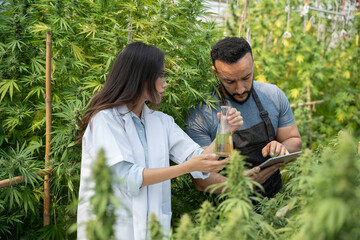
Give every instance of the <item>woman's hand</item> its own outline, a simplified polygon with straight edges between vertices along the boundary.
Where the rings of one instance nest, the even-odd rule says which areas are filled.
[[[223,169],[226,164],[230,159],[231,158],[227,158],[223,160],[218,160],[218,156],[215,155],[217,154],[199,154],[201,155],[194,156],[189,159],[184,163],[182,163],[187,165],[188,172],[198,171],[206,173],[211,172],[218,172]]]
[[[238,111],[234,108],[230,108],[227,112],[227,114],[226,118],[231,128],[231,131],[234,132],[244,124],[243,119],[240,112]],[[221,113],[217,113],[217,117],[220,119],[222,114]]]

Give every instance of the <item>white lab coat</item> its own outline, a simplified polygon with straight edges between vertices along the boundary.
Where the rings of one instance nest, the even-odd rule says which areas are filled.
[[[100,148],[104,148],[107,162],[110,167],[119,162],[125,160],[136,164],[145,168],[145,157],[142,145],[138,136],[134,123],[130,114],[124,114],[129,111],[125,104],[119,107],[100,111],[91,121],[90,129],[88,126],[83,137],[82,147],[81,179],[80,183],[78,213],[78,239],[86,239],[85,228],[84,224],[91,218],[89,214],[89,200],[93,193],[94,184],[91,180],[91,165],[96,159],[97,154]],[[116,210],[117,221],[114,227],[116,239],[133,240],[145,240],[147,237],[147,224],[151,213],[155,213],[164,230],[165,234],[169,234],[171,218],[171,196],[170,179],[161,183],[155,184],[145,187],[141,187],[138,194],[132,196],[125,191],[117,184],[113,185],[114,193],[121,202],[128,210],[121,208]],[[191,140],[180,128],[171,117],[161,112],[150,110],[145,104],[143,110],[144,115],[146,136],[148,144],[149,164],[149,168],[169,167],[169,156],[175,162],[179,164],[185,161],[190,154],[200,146]],[[204,177],[203,173],[195,172],[191,174],[195,177]]]

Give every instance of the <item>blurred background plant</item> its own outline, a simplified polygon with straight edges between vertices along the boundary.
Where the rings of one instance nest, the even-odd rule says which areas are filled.
[[[346,128],[356,136],[360,136],[360,93],[359,68],[360,64],[359,55],[359,11],[355,1],[342,1],[333,0],[313,1],[309,7],[335,12],[339,14],[326,13],[313,10],[305,10],[309,1],[301,0],[286,1],[268,0],[247,1],[246,16],[242,28],[241,35],[251,43],[255,60],[255,80],[275,84],[284,91],[293,107],[293,112],[301,134],[304,146],[314,149],[321,144],[328,144],[331,137],[336,135],[339,131]],[[227,20],[225,31],[231,36],[238,36],[240,22],[245,6],[245,1],[230,1],[230,16]],[[317,100],[325,102],[317,105],[311,104],[307,107],[299,107],[299,104]]]
[[[113,186],[120,180],[115,178],[111,171],[110,167],[106,163],[105,154],[103,149],[101,149],[98,154],[96,161],[92,168],[92,177],[94,180],[94,188],[93,190],[95,194],[91,197],[90,201],[90,205],[92,206],[91,212],[95,217],[86,223],[86,230],[88,239],[95,240],[108,240],[115,239],[114,234],[114,225],[116,221],[115,210],[116,208],[121,207],[120,199],[117,199],[114,193],[112,185]]]

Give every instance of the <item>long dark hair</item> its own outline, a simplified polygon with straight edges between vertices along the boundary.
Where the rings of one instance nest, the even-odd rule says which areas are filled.
[[[111,108],[126,104],[128,105],[130,111],[134,109],[142,96],[147,82],[147,89],[149,96],[149,102],[156,105],[156,99],[158,98],[155,83],[164,64],[165,55],[162,51],[155,47],[141,42],[135,42],[126,46],[117,57],[109,73],[103,88],[95,95],[91,101],[89,108],[80,121],[81,132],[78,140],[81,142],[82,137],[92,117],[102,110]]]

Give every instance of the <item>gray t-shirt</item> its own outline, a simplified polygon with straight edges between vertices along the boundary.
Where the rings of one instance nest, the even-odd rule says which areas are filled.
[[[254,88],[264,108],[268,113],[276,134],[278,128],[287,127],[295,122],[288,100],[284,93],[275,85],[254,81]],[[215,139],[218,123],[217,112],[220,112],[220,102],[215,103],[216,109],[210,108],[204,103],[198,105],[193,109],[191,109],[189,114],[186,119],[186,133],[197,143],[201,146],[208,146]],[[245,103],[241,104],[234,102],[230,98],[225,98],[226,104],[240,111],[243,118],[244,124],[237,130],[242,130],[250,128],[261,122],[262,120],[259,114],[259,111],[252,95]],[[213,94],[213,99],[219,99],[217,93]]]

